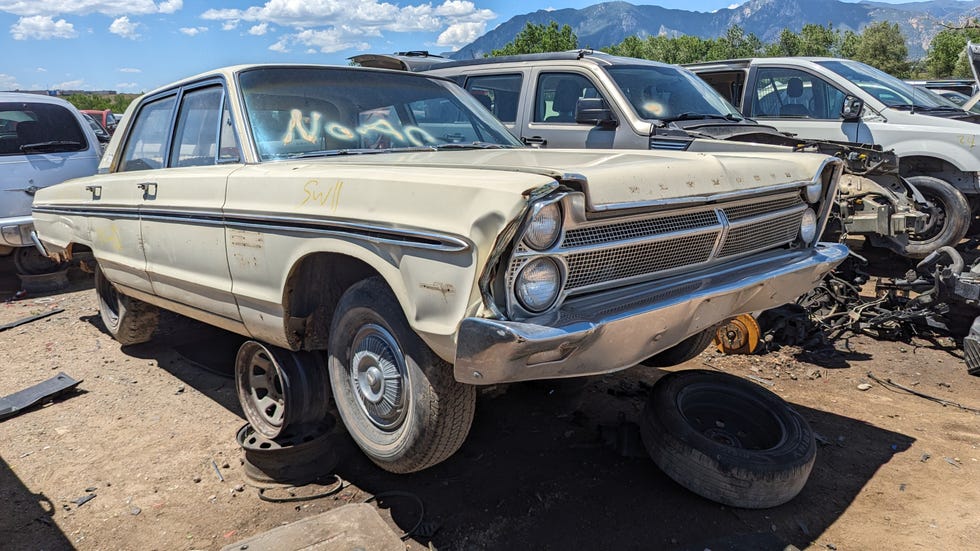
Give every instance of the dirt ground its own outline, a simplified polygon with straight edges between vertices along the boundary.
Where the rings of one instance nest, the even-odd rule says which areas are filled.
[[[761,356],[723,356],[711,349],[680,368],[714,368],[760,381],[793,405],[810,423],[821,440],[813,473],[801,494],[787,505],[767,510],[734,510],[697,497],[671,481],[644,455],[636,426],[648,388],[662,372],[640,368],[592,379],[583,393],[568,395],[552,385],[513,385],[480,394],[474,426],[464,447],[447,462],[418,474],[397,476],[382,471],[351,449],[336,472],[351,485],[334,496],[295,503],[262,502],[244,476],[235,434],[244,423],[229,375],[238,337],[186,320],[165,316],[165,329],[150,343],[123,349],[103,331],[90,278],[82,277],[65,292],[0,303],[0,324],[59,307],[65,312],[0,333],[0,395],[6,395],[63,372],[82,381],[78,392],[0,423],[0,549],[164,550],[215,549],[274,527],[391,490],[414,493],[425,505],[421,533],[405,542],[410,549],[578,549],[783,550],[787,545],[816,549],[974,549],[980,529],[980,415],[885,388],[869,379],[868,372],[945,399],[980,408],[980,378],[968,376],[962,360],[944,346],[922,341],[905,344],[858,337],[837,344],[846,359],[844,368],[829,368],[802,361],[799,349],[787,348]],[[397,532],[412,527],[418,518],[418,506],[410,499],[382,499],[383,515]],[[9,299],[18,286],[5,263],[0,270],[0,300]],[[91,494],[96,497],[80,505],[74,501]]]

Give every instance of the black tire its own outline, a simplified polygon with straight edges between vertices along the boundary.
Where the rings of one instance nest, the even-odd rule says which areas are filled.
[[[697,356],[702,352],[713,342],[717,329],[713,327],[691,336],[672,347],[640,362],[641,365],[660,368],[663,367],[671,367],[685,362]]]
[[[95,277],[95,287],[99,300],[100,316],[110,335],[124,346],[143,343],[150,340],[157,327],[159,319],[159,311],[157,307],[131,297],[119,293],[111,282],[105,277],[100,268],[96,268]]]
[[[927,227],[921,234],[909,234],[908,243],[898,253],[910,258],[923,258],[932,252],[943,246],[956,246],[966,234],[972,221],[970,204],[961,192],[944,180],[929,176],[912,176],[905,179],[916,188],[933,207]]]
[[[344,293],[339,302],[331,326],[328,347],[330,381],[338,412],[354,441],[371,460],[385,470],[396,473],[407,473],[421,470],[447,459],[462,445],[469,431],[475,410],[476,388],[454,380],[452,366],[437,356],[410,327],[395,296],[382,279],[375,277],[356,283]]]
[[[673,480],[697,494],[722,504],[744,508],[767,508],[783,504],[797,495],[804,486],[815,461],[816,446],[812,430],[803,418],[772,392],[734,375],[706,370],[688,370],[668,374],[655,383],[641,420],[641,433],[648,452],[656,464]]]
[[[251,425],[245,424],[237,433],[237,441],[244,453],[244,471],[247,477],[256,482],[302,485],[334,473],[343,456],[348,445],[346,439],[333,416],[327,415],[319,424],[306,427],[298,431],[294,428],[275,439],[268,439],[255,432]]]
[[[322,354],[315,352],[296,352],[250,340],[242,344],[236,356],[235,369],[236,387],[239,401],[247,420],[258,434],[269,439],[275,439],[286,433],[288,428],[322,424],[329,412],[330,394],[327,373]]]
[[[17,273],[23,275],[39,275],[53,273],[67,267],[66,263],[60,263],[42,255],[34,246],[16,248],[13,254],[13,262]]]

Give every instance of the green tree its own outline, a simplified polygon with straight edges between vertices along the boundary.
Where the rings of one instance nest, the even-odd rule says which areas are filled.
[[[488,56],[492,57],[533,53],[553,52],[577,49],[577,37],[569,25],[558,26],[557,22],[553,21],[548,25],[536,25],[528,22],[520,33],[510,42],[499,49],[493,50]]]
[[[764,54],[769,57],[790,57],[800,55],[801,47],[801,40],[800,36],[787,28],[783,28],[777,40],[767,45],[764,50]]]
[[[907,59],[908,51],[905,42],[905,38],[898,25],[882,21],[868,26],[863,31],[853,59],[866,63],[894,76],[901,78],[907,77],[910,71],[910,65]]]
[[[799,53],[795,55],[817,57],[829,57],[833,55],[834,46],[839,42],[839,33],[833,29],[832,25],[824,26],[817,24],[804,24],[799,34]]]
[[[62,98],[81,110],[83,109],[100,110],[109,109],[115,113],[123,113],[129,105],[138,95],[136,94],[121,94],[107,95],[85,94],[72,94]]]
[[[962,29],[945,29],[937,34],[931,41],[925,60],[927,74],[934,78],[967,78],[972,76],[972,72],[966,59],[965,48],[968,41],[980,42],[980,29],[974,28],[964,28]]]
[[[737,25],[730,26],[724,35],[718,39],[710,42],[707,54],[707,59],[727,59],[753,57],[757,56],[762,50],[763,46],[761,40],[752,33],[746,34],[742,28]]]
[[[840,38],[832,53],[832,56],[847,59],[853,59],[857,54],[857,50],[861,40],[861,35],[852,31],[848,30],[840,35]]]

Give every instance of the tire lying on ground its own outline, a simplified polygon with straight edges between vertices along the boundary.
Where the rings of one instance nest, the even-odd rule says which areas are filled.
[[[780,505],[794,498],[802,489],[814,464],[816,446],[812,430],[803,418],[772,392],[736,376],[707,370],[687,370],[668,374],[655,383],[641,419],[641,432],[645,446],[652,459],[673,480],[697,494],[720,503],[740,508],[765,508]]]

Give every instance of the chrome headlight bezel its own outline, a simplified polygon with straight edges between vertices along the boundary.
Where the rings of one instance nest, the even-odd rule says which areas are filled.
[[[805,186],[803,190],[803,199],[809,204],[814,205],[818,203],[823,197],[824,186],[822,181],[818,180]]]
[[[539,314],[547,311],[554,306],[562,293],[566,276],[563,263],[554,257],[548,256],[538,256],[525,263],[514,277],[513,286],[513,295],[518,305],[530,314]],[[551,279],[543,284],[550,285],[551,289],[544,295],[545,299],[533,302],[529,299],[528,284],[542,284],[541,282],[528,282],[529,276],[534,275],[532,271],[540,268],[551,273]],[[542,274],[539,270],[536,274]]]
[[[539,252],[549,250],[557,244],[562,236],[564,224],[564,215],[560,200],[553,200],[544,202],[539,202],[533,205],[522,235],[522,241],[531,249]]]

